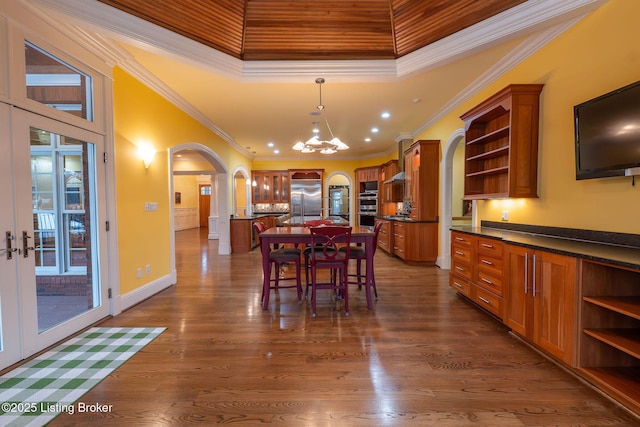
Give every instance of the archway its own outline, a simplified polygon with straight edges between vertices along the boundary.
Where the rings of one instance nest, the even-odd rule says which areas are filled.
[[[236,216],[241,215],[251,215],[252,213],[251,193],[250,188],[250,173],[243,166],[239,166],[232,172],[232,207],[231,214]],[[243,180],[244,182],[245,188],[240,188]]]
[[[459,143],[464,142],[465,132],[462,128],[453,132],[445,145],[443,152],[441,172],[441,204],[442,208],[440,226],[440,239],[439,256],[436,263],[441,269],[450,269],[451,265],[450,252],[451,237],[450,233],[450,229],[452,225],[452,214],[453,210],[452,205],[454,161],[454,156]],[[476,221],[475,201],[474,203],[471,222],[475,225]]]
[[[168,155],[169,202],[173,200],[174,191],[173,184],[173,176],[174,168],[173,159],[175,154],[184,151],[196,152],[206,160],[213,168],[215,172],[211,177],[211,184],[214,190],[216,196],[211,198],[211,208],[212,216],[217,215],[215,221],[209,221],[208,234],[210,239],[217,237],[219,241],[218,248],[218,253],[222,255],[227,255],[231,253],[229,230],[228,181],[228,171],[224,164],[217,154],[208,147],[198,143],[185,143],[169,148]],[[173,210],[170,210],[170,246],[171,270],[175,271],[176,266],[175,261],[175,221]]]
[[[328,175],[326,179],[324,185],[325,185],[324,190],[325,198],[327,202],[326,210],[327,216],[331,214],[330,208],[331,204],[330,195],[330,184],[333,181],[342,183],[346,182],[349,188],[348,192],[349,204],[349,224],[353,227],[355,218],[354,211],[355,207],[354,200],[354,188],[353,181],[349,173],[342,171],[334,171]]]

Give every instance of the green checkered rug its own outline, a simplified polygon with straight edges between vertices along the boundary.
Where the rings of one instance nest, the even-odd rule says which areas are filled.
[[[111,410],[108,404],[92,402],[84,402],[78,399],[163,332],[166,328],[92,328],[0,377],[0,426],[42,426],[62,412],[72,413],[83,412],[107,412]]]

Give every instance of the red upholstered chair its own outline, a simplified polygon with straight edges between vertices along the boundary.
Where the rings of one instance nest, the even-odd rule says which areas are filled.
[[[270,285],[269,290],[277,290],[283,288],[296,288],[298,299],[301,303],[302,297],[301,274],[301,266],[300,259],[301,253],[300,249],[288,248],[281,248],[277,249],[270,249],[269,254],[268,271],[264,273],[268,278]],[[296,273],[294,277],[280,277],[280,269],[281,265],[286,263],[291,263],[295,265]],[[262,243],[260,237],[260,233],[264,232],[266,228],[262,222],[256,221],[253,225],[255,231],[258,237],[258,241],[261,247]],[[265,294],[264,286],[261,299],[265,306],[268,306],[269,293]],[[295,284],[291,285],[280,285],[283,281],[287,282],[295,280]],[[275,270],[275,277],[271,279],[271,272]]]
[[[362,261],[367,259],[366,258],[365,246],[351,245],[350,248],[350,259],[356,260],[356,274],[348,274],[348,277],[354,277],[357,279],[348,281],[349,284],[357,284],[359,289],[361,289],[363,281],[362,280]],[[373,251],[372,257],[374,255],[377,248],[377,244],[379,232],[383,224],[382,222],[377,222],[374,228]],[[371,278],[371,285],[373,289],[376,300],[378,297],[375,281],[375,276]],[[344,251],[345,247],[341,247],[340,250]]]
[[[316,317],[316,302],[318,289],[330,289],[334,291],[343,298],[344,302],[345,314],[349,316],[348,289],[348,272],[349,250],[351,239],[351,227],[337,226],[310,227],[311,239],[311,247],[315,249],[311,251],[309,261],[311,273],[311,296],[312,316]],[[329,269],[329,282],[318,282],[318,269]],[[339,251],[339,245],[346,245],[344,251]]]

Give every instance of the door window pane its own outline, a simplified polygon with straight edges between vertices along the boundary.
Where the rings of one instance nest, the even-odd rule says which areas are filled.
[[[34,100],[54,108],[85,119],[93,122],[92,78],[28,42],[25,43],[27,98]]]

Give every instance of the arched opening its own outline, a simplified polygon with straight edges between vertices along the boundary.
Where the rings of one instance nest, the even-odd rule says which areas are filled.
[[[454,217],[457,224],[461,220],[470,224],[475,224],[475,202],[470,207],[471,215],[468,215],[469,210],[462,200],[464,180],[464,162],[460,160],[460,153],[463,148],[465,133],[462,128],[453,132],[445,145],[443,152],[441,172],[441,205],[442,207],[440,227],[440,241],[439,256],[436,263],[441,269],[450,269],[451,264],[450,253],[450,246],[451,242],[450,229],[454,223]],[[464,219],[468,217],[468,221]]]
[[[232,175],[233,179],[232,188],[232,202],[233,204],[231,214],[237,217],[241,216],[250,215],[252,212],[251,197],[251,192],[250,187],[251,183],[250,178],[250,174],[243,166],[239,166],[234,170]]]
[[[324,204],[326,210],[323,216],[339,216],[344,219],[348,219],[350,225],[354,226],[354,211],[355,207],[354,203],[353,184],[351,177],[347,172],[341,171],[335,171],[328,175],[325,181],[325,186],[324,190],[325,198]]]
[[[190,154],[202,159],[209,166],[195,166],[189,168],[188,173],[204,177],[208,176],[211,187],[208,226],[208,239],[218,239],[218,254],[227,255],[231,253],[229,230],[229,218],[227,169],[216,153],[204,145],[196,143],[185,143],[170,148],[168,153],[169,173],[169,203],[175,203],[176,197],[174,189],[174,179],[176,156]],[[171,263],[171,268],[175,273],[175,243],[176,219],[172,208],[170,214],[171,237],[170,241]]]

